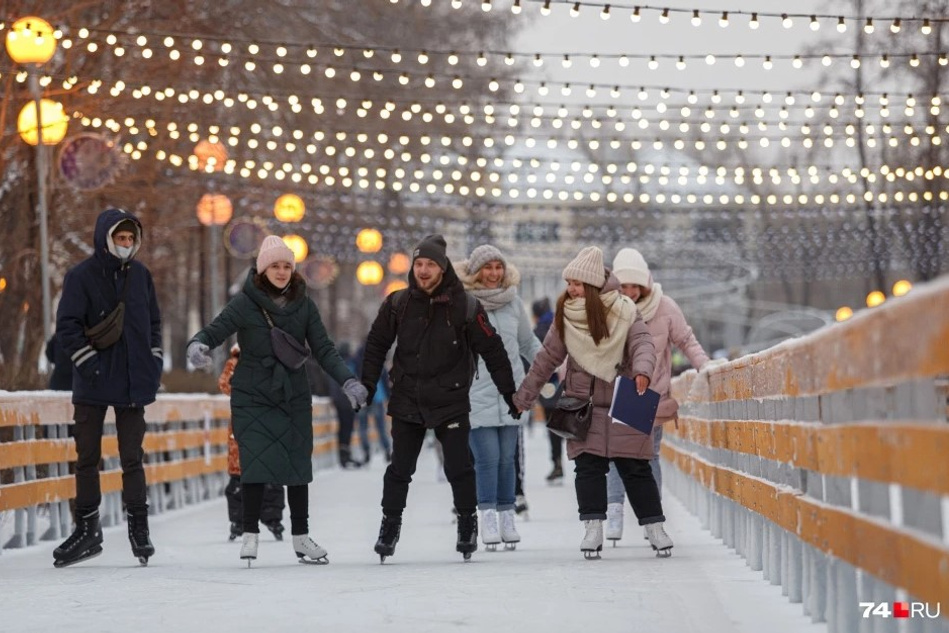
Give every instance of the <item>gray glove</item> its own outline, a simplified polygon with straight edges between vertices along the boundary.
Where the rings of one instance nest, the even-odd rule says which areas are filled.
[[[343,391],[349,400],[354,411],[358,411],[366,404],[368,397],[368,390],[360,382],[353,378],[346,381],[342,386]]]
[[[209,367],[214,363],[209,353],[209,346],[198,341],[193,341],[188,345],[187,352],[187,360],[196,368],[201,369]]]

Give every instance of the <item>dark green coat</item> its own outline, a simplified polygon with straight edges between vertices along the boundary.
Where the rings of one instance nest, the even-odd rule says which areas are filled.
[[[295,370],[287,368],[273,356],[269,327],[260,307],[268,311],[275,325],[308,344],[314,357],[329,376],[341,384],[354,377],[341,358],[326,331],[315,303],[306,294],[304,280],[295,274],[292,280],[297,297],[281,308],[253,282],[255,272],[252,268],[241,292],[231,300],[214,320],[192,338],[214,349],[236,332],[241,354],[231,381],[231,402],[233,429],[239,447],[242,482],[299,485],[312,482],[312,400],[305,367]]]

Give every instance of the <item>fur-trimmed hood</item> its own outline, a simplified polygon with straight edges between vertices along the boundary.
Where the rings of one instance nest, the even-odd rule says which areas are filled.
[[[460,279],[464,286],[465,290],[473,290],[486,288],[477,280],[479,270],[472,274],[467,274],[467,269],[468,259],[453,264],[456,275]],[[519,285],[521,278],[519,271],[513,263],[507,262],[505,266],[505,274],[501,282],[501,288],[516,287]]]

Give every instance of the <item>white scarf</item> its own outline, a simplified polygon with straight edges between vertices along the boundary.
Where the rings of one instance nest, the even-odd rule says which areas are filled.
[[[617,367],[622,364],[629,329],[636,317],[636,305],[628,298],[614,290],[601,294],[600,298],[607,309],[607,324],[609,336],[601,340],[599,346],[595,344],[590,334],[586,316],[585,298],[569,298],[564,304],[564,342],[569,355],[585,372],[611,383],[618,374]]]
[[[645,322],[650,322],[658,309],[660,301],[663,295],[662,289],[660,283],[654,283],[651,288],[649,296],[641,299],[636,302],[636,306],[639,310]]]

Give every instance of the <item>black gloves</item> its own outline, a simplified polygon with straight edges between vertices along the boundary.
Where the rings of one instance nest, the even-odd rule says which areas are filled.
[[[516,420],[519,420],[521,416],[521,412],[517,408],[514,403],[513,397],[514,393],[510,393],[502,394],[503,399],[508,406],[509,407],[508,412],[510,416]]]

